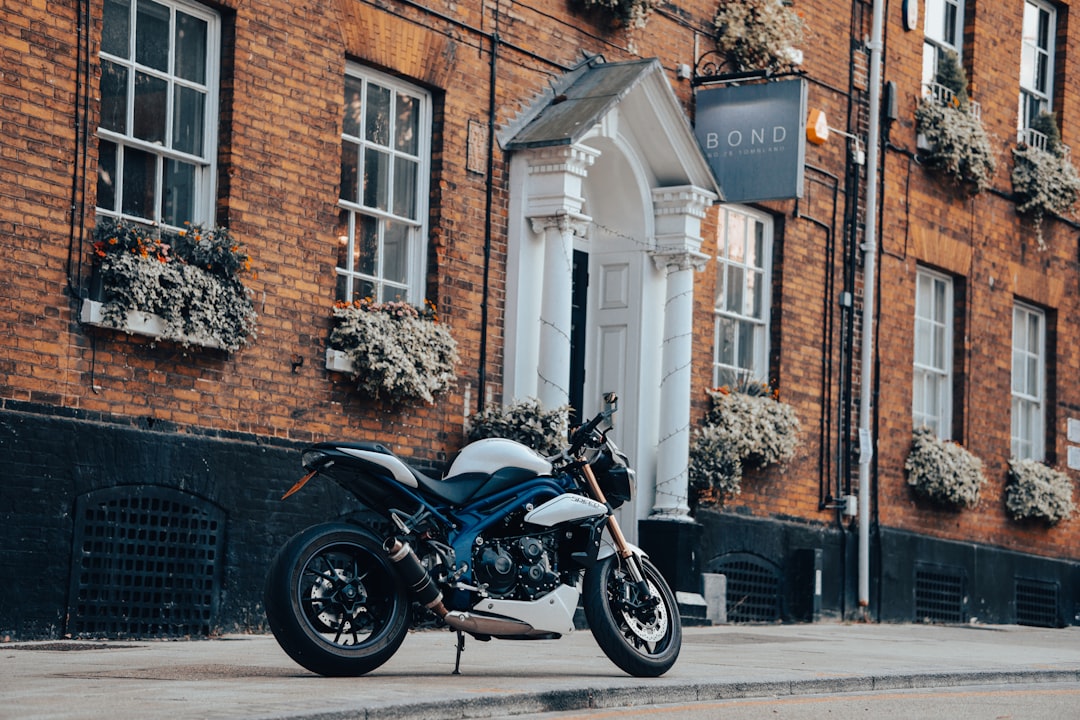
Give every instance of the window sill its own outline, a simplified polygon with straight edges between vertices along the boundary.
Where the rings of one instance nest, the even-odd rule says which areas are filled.
[[[165,322],[161,317],[154,314],[136,310],[128,312],[121,327],[117,328],[104,322],[104,303],[86,298],[82,305],[80,319],[83,324],[104,328],[110,330],[119,330],[129,334],[145,336],[157,340],[178,341],[182,343],[220,350],[221,346],[214,338],[200,336],[184,336],[178,339],[165,335]]]

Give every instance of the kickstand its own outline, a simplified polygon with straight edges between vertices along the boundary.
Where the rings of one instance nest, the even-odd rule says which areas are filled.
[[[461,630],[457,630],[456,656],[455,661],[455,667],[452,675],[460,675],[460,664],[461,656],[464,650],[465,644],[465,635]]]

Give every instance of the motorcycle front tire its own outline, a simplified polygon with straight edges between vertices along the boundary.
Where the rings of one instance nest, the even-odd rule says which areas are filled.
[[[676,599],[658,569],[646,558],[639,558],[642,570],[651,592],[661,600],[651,613],[639,613],[631,606],[637,594],[632,578],[626,571],[625,560],[613,554],[586,571],[584,582],[583,608],[591,632],[606,656],[622,670],[635,677],[658,677],[673,666],[681,650],[682,628]]]
[[[387,662],[400,646],[408,630],[410,603],[406,589],[377,537],[356,526],[338,521],[312,526],[294,536],[279,550],[270,567],[264,593],[264,601],[268,623],[279,645],[296,662],[312,672],[326,676],[359,676],[370,672]]]

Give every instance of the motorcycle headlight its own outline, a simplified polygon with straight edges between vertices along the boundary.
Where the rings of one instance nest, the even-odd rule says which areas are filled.
[[[621,452],[615,451],[605,446],[590,465],[602,492],[612,508],[617,508],[633,498],[635,479],[634,471],[629,468],[625,457]]]

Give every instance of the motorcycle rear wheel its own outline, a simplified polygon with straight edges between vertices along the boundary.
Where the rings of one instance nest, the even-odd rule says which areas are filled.
[[[278,643],[291,658],[306,669],[323,676],[359,676],[370,672],[385,663],[399,648],[408,630],[410,603],[406,590],[377,538],[355,526],[343,523],[326,523],[311,527],[295,535],[279,550],[270,567],[264,594],[267,620]]]
[[[682,629],[677,603],[672,592],[656,567],[645,558],[640,558],[641,567],[651,592],[660,602],[651,611],[635,607],[638,591],[621,558],[615,554],[599,562],[585,573],[583,607],[590,630],[602,650],[613,663],[629,674],[638,677],[659,677],[674,665],[681,649]]]

